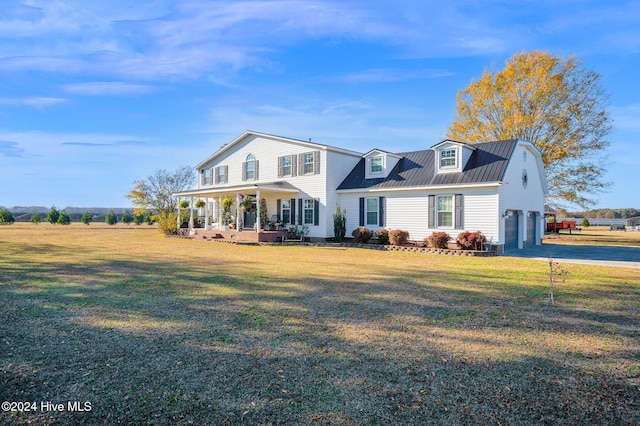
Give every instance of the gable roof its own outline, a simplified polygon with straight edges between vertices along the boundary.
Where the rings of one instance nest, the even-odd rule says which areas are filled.
[[[332,151],[354,156],[361,156],[362,153],[334,146],[314,142],[295,139],[247,130],[230,142],[221,146],[219,150],[214,153],[198,164],[195,168],[198,169],[230,149],[235,145],[239,143],[249,136],[254,136],[268,139],[272,139],[304,146],[314,149],[325,150]]]
[[[435,150],[431,149],[401,153],[396,154],[402,158],[386,178],[365,179],[365,162],[363,157],[338,187],[337,190],[364,189],[388,189],[445,185],[458,185],[479,183],[498,182],[502,180],[510,158],[517,144],[517,139],[503,141],[473,144],[474,150],[462,172],[435,174]]]

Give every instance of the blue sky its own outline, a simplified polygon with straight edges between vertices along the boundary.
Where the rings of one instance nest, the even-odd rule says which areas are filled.
[[[492,65],[500,69],[513,53],[540,49],[566,58],[574,53],[587,68],[601,74],[614,124],[606,168],[612,191],[598,195],[598,207],[640,207],[640,1],[565,1],[561,0],[503,1],[426,1],[418,0],[374,1],[324,0],[304,1],[122,0],[2,0],[0,15],[0,205],[89,206],[126,207],[130,202],[124,197],[136,181],[161,168],[171,170],[183,165],[195,165],[247,129],[334,145],[365,152],[374,147],[396,152],[428,148],[443,139],[454,114],[456,93]]]

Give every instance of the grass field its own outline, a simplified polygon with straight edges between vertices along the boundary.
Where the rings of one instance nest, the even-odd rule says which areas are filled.
[[[565,264],[565,282],[555,285],[556,306],[547,306],[549,266],[546,262],[505,257],[473,258],[336,248],[238,246],[191,240],[166,239],[149,227],[14,224],[0,229],[0,401],[36,402],[36,410],[0,413],[0,424],[399,424],[640,424],[640,280],[636,270]],[[68,401],[91,402],[91,411],[69,412]],[[42,403],[64,404],[65,411],[58,412],[42,410]],[[582,242],[599,238],[595,231],[576,237]],[[633,238],[623,233],[611,233],[606,238]]]

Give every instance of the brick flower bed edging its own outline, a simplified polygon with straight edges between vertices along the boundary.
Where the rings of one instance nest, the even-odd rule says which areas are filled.
[[[492,251],[486,251],[443,249],[405,245],[403,246],[372,244],[348,243],[329,243],[327,244],[317,244],[338,247],[348,247],[370,249],[376,250],[391,251],[411,252],[457,256],[478,257],[487,257],[494,256],[497,254]]]

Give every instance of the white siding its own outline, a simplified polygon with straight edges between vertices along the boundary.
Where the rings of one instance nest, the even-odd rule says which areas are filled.
[[[480,231],[486,236],[488,241],[493,242],[498,241],[498,210],[497,203],[498,197],[496,188],[482,188],[484,189],[446,190],[415,190],[340,194],[341,206],[347,208],[347,235],[359,225],[359,197],[386,196],[385,223],[384,228],[391,230],[396,229],[401,229],[409,232],[411,240],[421,241],[435,231],[447,232],[454,240],[463,229],[445,228],[428,228],[428,195],[448,195],[463,194],[463,212],[464,230],[475,231]],[[366,226],[372,230],[376,230],[381,227]]]
[[[499,232],[500,238],[499,243],[504,245],[504,213],[508,210],[516,211],[519,216],[519,247],[523,247],[523,241],[527,240],[526,229],[527,216],[529,212],[538,212],[543,219],[544,215],[544,192],[543,183],[546,177],[540,175],[541,156],[526,143],[519,142],[516,147],[508,165],[502,185],[499,191],[500,200],[499,205],[500,228]],[[523,185],[522,175],[525,168],[527,172],[528,180],[526,189]],[[526,151],[526,160],[522,155]],[[539,238],[536,243],[540,243]],[[542,226],[539,222],[538,227]]]
[[[328,150],[325,165],[329,170],[323,169],[323,174],[326,170],[326,185],[327,189],[326,204],[321,207],[320,214],[321,224],[324,216],[325,232],[325,237],[334,237],[333,220],[333,214],[335,213],[336,205],[340,203],[340,207],[347,210],[347,236],[350,236],[351,230],[356,228],[349,228],[349,222],[355,215],[356,227],[358,219],[358,205],[356,201],[355,211],[351,205],[344,205],[340,196],[335,192],[337,188],[360,160],[361,156],[353,156]]]
[[[322,146],[311,146],[269,137],[249,135],[209,163],[204,164],[202,168],[211,168],[224,165],[228,166],[228,180],[227,184],[199,185],[200,188],[222,189],[245,184],[255,184],[285,181],[298,188],[300,192],[296,194],[268,194],[260,193],[267,201],[268,217],[277,214],[277,198],[311,198],[319,200],[319,226],[308,225],[309,236],[314,237],[324,238],[333,236],[333,214],[335,210],[336,200],[335,190],[342,181],[360,159],[360,156],[328,150]],[[296,155],[317,150],[320,155],[320,173],[303,175],[278,177],[278,157],[288,155]],[[254,181],[242,181],[242,165],[248,154],[253,154],[258,162],[258,179]],[[296,216],[303,214],[296,203]]]

